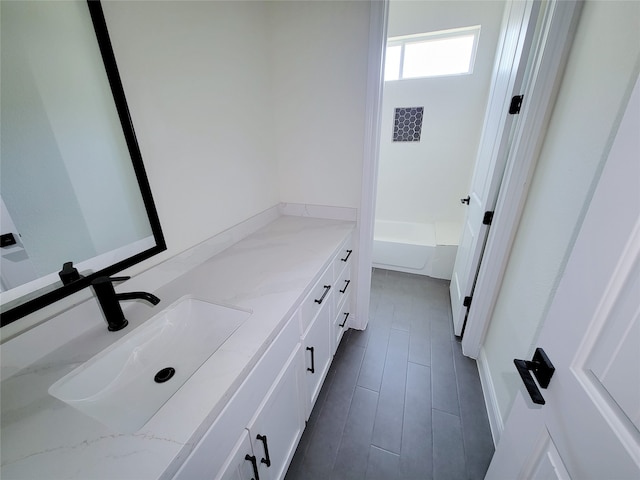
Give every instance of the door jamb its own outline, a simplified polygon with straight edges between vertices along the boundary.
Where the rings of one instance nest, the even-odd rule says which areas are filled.
[[[498,196],[494,217],[478,274],[473,305],[469,311],[462,349],[466,356],[478,358],[488,329],[507,265],[537,161],[545,136],[581,11],[583,5],[581,1],[551,0],[544,14],[542,29],[538,44],[534,46],[530,60],[531,70],[524,89],[525,98],[508,157],[506,169]]]
[[[542,49],[536,48],[536,69],[527,93],[509,157],[518,158],[518,162],[508,161],[496,206],[496,213],[489,234],[476,285],[474,307],[470,309],[465,336],[462,342],[463,354],[478,359],[500,288],[506,266],[546,128],[559,86],[564,66],[575,31],[582,4],[579,0],[566,1],[552,0],[551,14],[545,18],[547,35],[543,36]],[[358,261],[356,301],[358,315],[354,327],[365,330],[369,319],[369,309],[373,237],[379,156],[380,126],[381,117],[380,110],[383,87],[383,64],[387,31],[389,0],[383,0],[376,2],[371,1],[365,124],[360,208],[358,216]]]
[[[358,214],[358,259],[356,299],[356,305],[357,317],[353,327],[364,330],[367,326],[369,318],[369,303],[370,299],[373,238],[379,155],[380,136],[381,110],[383,87],[383,69],[387,32],[389,0],[370,2],[370,18],[368,64],[365,123],[365,139],[363,155],[360,208]]]

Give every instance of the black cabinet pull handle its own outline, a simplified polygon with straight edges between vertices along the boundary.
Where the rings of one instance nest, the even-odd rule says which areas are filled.
[[[524,383],[527,390],[532,400],[535,404],[544,405],[545,401],[531,374],[533,372],[541,388],[546,389],[555,371],[554,367],[542,348],[537,348],[533,356],[532,361],[514,359],[514,363],[519,374]]]
[[[349,287],[350,281],[351,280],[345,280],[345,285],[343,289],[339,290],[339,292],[344,294],[346,292],[348,285]]]
[[[341,261],[346,262],[347,262],[348,259],[352,252],[352,250],[346,250],[347,254],[344,258],[341,258]]]
[[[314,360],[314,347],[306,347],[306,350],[311,352],[311,367],[306,369],[309,371],[313,374],[315,373]]]
[[[465,197],[467,198],[460,199],[461,203],[464,204],[469,205],[470,201],[470,196]]]
[[[325,290],[322,295],[320,299],[314,299],[315,303],[321,304],[328,293],[331,287],[330,285],[324,285],[324,287],[323,287]]]
[[[267,467],[271,467],[271,463],[268,448],[267,439],[266,435],[262,435],[258,434],[256,438],[261,441],[263,442],[264,449],[265,455],[266,456],[261,459],[261,463],[265,463]]]
[[[342,323],[338,325],[342,328],[344,328],[345,325],[349,316],[349,312],[344,312],[345,317]]]
[[[256,457],[248,454],[246,454],[245,459],[246,460],[251,462],[252,463],[255,479],[251,479],[254,480],[259,480],[258,465],[257,467]]]

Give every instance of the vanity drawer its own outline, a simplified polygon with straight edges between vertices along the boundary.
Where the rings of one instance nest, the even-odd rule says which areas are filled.
[[[351,267],[355,253],[353,247],[353,240],[351,234],[340,248],[338,253],[335,258],[333,263],[334,273],[334,278],[337,279],[342,273],[345,268]]]
[[[336,280],[334,286],[334,300],[336,308],[340,308],[345,299],[351,292],[355,286],[353,283],[351,274],[352,270],[349,265],[343,269],[339,276]]]
[[[314,286],[303,302],[301,308],[301,318],[302,332],[305,333],[315,317],[324,305],[330,304],[332,300],[333,280],[333,274],[331,264],[325,271],[320,279]]]
[[[334,355],[344,333],[349,327],[349,323],[352,319],[353,311],[352,307],[351,294],[347,293],[342,303],[336,311],[336,315],[332,325],[332,353]]]

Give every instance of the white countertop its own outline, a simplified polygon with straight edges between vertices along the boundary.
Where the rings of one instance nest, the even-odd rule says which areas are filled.
[[[157,307],[151,307],[141,302],[122,302],[123,308],[130,325],[120,332],[108,332],[96,301],[92,299],[62,314],[66,323],[83,322],[82,333],[53,351],[12,373],[0,384],[1,408],[0,446],[2,466],[0,476],[4,480],[23,478],[36,479],[74,478],[79,479],[148,479],[171,478],[213,421],[328,264],[331,258],[354,227],[354,222],[283,216],[176,279],[151,292],[163,300]],[[253,313],[223,345],[138,432],[127,434],[112,430],[48,394],[48,388],[62,377],[187,293],[202,300],[250,309]],[[37,341],[30,346],[18,337],[2,345],[2,368],[11,369],[14,354],[16,364],[24,363],[10,343],[21,340],[21,349],[37,348]],[[116,288],[120,293],[133,290],[126,282]],[[30,338],[38,338],[38,327],[29,333]],[[54,319],[47,322],[50,330]]]

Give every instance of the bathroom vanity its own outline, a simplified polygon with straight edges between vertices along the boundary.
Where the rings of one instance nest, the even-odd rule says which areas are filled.
[[[200,479],[204,478],[279,479],[285,475],[343,333],[355,315],[354,305],[355,277],[354,222],[283,215],[226,249],[194,266],[188,252],[168,261],[142,274],[134,280],[161,278],[170,270],[174,278],[164,284],[147,287],[162,300],[156,308],[134,302],[123,307],[130,325],[120,332],[108,332],[95,300],[89,300],[2,345],[2,478]],[[244,312],[242,320],[191,376],[159,407],[141,427],[125,422],[127,406],[145,409],[119,377],[99,388],[87,401],[105,401],[100,395],[106,390],[119,397],[122,411],[109,411],[109,421],[102,418],[100,413],[90,415],[51,395],[48,389],[78,367],[85,368],[98,353],[119,348],[128,340],[136,348],[144,348],[138,334],[181,300],[203,302]],[[38,353],[47,340],[60,342],[43,355]],[[56,322],[60,323],[59,335],[78,332],[65,338],[51,338]],[[149,393],[158,385],[145,378],[149,383]],[[151,358],[171,358],[169,353]]]

